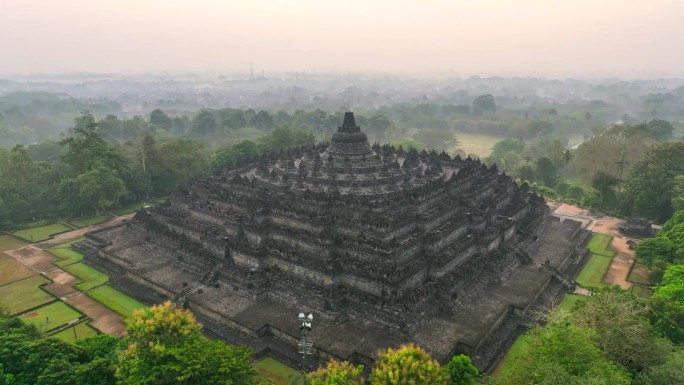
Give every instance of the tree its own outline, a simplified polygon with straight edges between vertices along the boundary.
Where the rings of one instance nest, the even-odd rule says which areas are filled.
[[[675,210],[684,210],[684,174],[680,174],[675,177],[673,189],[672,205]]]
[[[663,362],[666,356],[671,349],[671,343],[656,334],[646,317],[648,309],[645,303],[640,301],[633,293],[614,287],[604,289],[583,301],[579,305],[572,313],[573,324],[579,327],[590,328],[595,331],[594,339],[598,347],[605,352],[610,359],[629,369],[632,373],[637,373],[647,368]]]
[[[470,357],[462,354],[451,357],[449,362],[444,368],[450,379],[449,381],[449,385],[471,385],[475,384],[475,380],[479,374],[478,370],[472,365]]]
[[[164,195],[172,193],[175,189],[192,181],[209,175],[209,163],[201,143],[188,139],[177,138],[169,141],[160,146],[158,152],[158,161],[150,166],[150,174],[152,182],[153,190],[157,195]]]
[[[604,207],[606,203],[613,203],[615,199],[615,193],[613,188],[618,185],[620,181],[615,177],[604,171],[600,171],[595,173],[591,181],[592,186],[600,196],[601,208],[605,208]]]
[[[445,385],[449,383],[449,376],[433,358],[423,349],[414,345],[404,345],[396,349],[390,348],[380,354],[369,377],[369,383],[372,385],[401,385],[405,384],[418,385]]]
[[[680,348],[669,355],[664,363],[652,367],[639,374],[633,383],[633,385],[661,385],[684,384],[684,349]]]
[[[261,151],[257,144],[249,140],[245,140],[227,149],[216,151],[211,158],[211,166],[214,171],[218,171],[234,164],[238,161],[259,155]]]
[[[661,285],[656,288],[651,299],[651,305],[652,309],[651,320],[657,330],[664,334],[673,342],[680,345],[684,344],[684,264],[670,265],[666,270]]]
[[[193,118],[192,123],[193,131],[204,135],[213,133],[216,131],[217,125],[214,115],[213,110],[203,109],[198,112],[198,114]]]
[[[263,150],[270,152],[275,152],[290,149],[299,146],[313,144],[315,140],[313,134],[309,131],[296,128],[290,125],[286,125],[276,129],[268,135],[263,136],[259,138],[259,143]]]
[[[544,184],[549,187],[554,187],[558,179],[558,169],[549,158],[544,156],[537,159],[536,164],[536,173]]]
[[[173,125],[173,120],[165,113],[160,109],[154,109],[150,114],[150,124],[157,126],[166,130],[170,130]]]
[[[364,385],[365,381],[362,375],[363,369],[363,365],[355,366],[346,361],[340,362],[334,360],[330,360],[325,367],[321,367],[315,371],[307,374],[308,385]]]
[[[626,385],[630,383],[630,377],[624,369],[607,358],[605,353],[594,344],[595,332],[592,328],[580,328],[569,322],[567,313],[561,311],[552,314],[546,327],[535,327],[528,333],[529,339],[527,354],[516,357],[511,365],[512,369],[506,375],[503,382],[507,384],[561,384]]]
[[[247,348],[228,345],[221,340],[209,340],[201,334],[199,325],[189,311],[177,308],[168,301],[163,304],[154,306],[146,310],[139,310],[134,313],[132,322],[127,330],[126,342],[129,346],[120,353],[120,361],[116,373],[119,383],[128,385],[159,384],[256,384],[256,373],[250,366],[251,351]]]
[[[493,97],[491,94],[485,94],[479,96],[473,100],[472,107],[472,111],[473,115],[478,116],[485,112],[495,113],[497,107]]]
[[[75,180],[76,187],[78,190],[78,197],[90,207],[99,215],[101,210],[114,206],[118,201],[126,192],[126,188],[124,183],[112,170],[101,164],[98,164],[88,171],[78,176]]]
[[[644,122],[635,126],[636,129],[641,131],[645,133],[649,136],[657,140],[665,140],[672,137],[673,132],[674,128],[670,122],[665,120],[657,119],[653,119],[647,123]]]
[[[672,201],[675,196],[675,177],[684,173],[684,143],[680,142],[671,143],[667,142],[654,146],[649,150],[644,159],[637,164],[630,172],[625,184],[626,203],[635,214],[661,221],[668,219],[673,213]]]
[[[446,151],[459,144],[453,133],[446,131],[442,131],[430,129],[422,129],[412,137],[417,141],[423,143],[429,148],[439,151]]]

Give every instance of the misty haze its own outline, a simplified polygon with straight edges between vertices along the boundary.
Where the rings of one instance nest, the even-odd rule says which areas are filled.
[[[505,385],[534,384],[657,385],[684,384],[684,52],[684,4],[680,1],[401,0],[351,1],[88,0],[3,0],[0,11],[0,384],[276,384],[280,385],[481,384]]]

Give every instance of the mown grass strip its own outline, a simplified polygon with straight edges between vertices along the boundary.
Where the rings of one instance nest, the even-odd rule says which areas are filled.
[[[0,235],[0,251],[11,250],[19,248],[29,244],[13,236],[9,235]]]
[[[49,283],[49,280],[40,275],[36,275],[4,286],[0,286],[0,305],[4,307],[10,314],[18,314],[55,300],[53,296],[40,288],[41,285]]]
[[[90,326],[86,322],[82,322],[77,324],[72,327],[66,329],[52,335],[51,337],[57,338],[67,342],[73,343],[78,339],[84,338],[98,334],[96,330]]]
[[[76,263],[64,266],[63,269],[81,280],[81,282],[75,285],[76,288],[85,292],[97,287],[103,285],[108,281],[109,277],[95,269],[83,263]]]
[[[119,291],[108,285],[103,285],[91,290],[87,294],[94,299],[111,309],[120,314],[125,322],[129,320],[134,310],[143,309],[148,307],[129,296]]]
[[[591,256],[578,276],[576,280],[577,283],[586,288],[602,288],[608,286],[603,283],[603,279],[609,268],[612,262],[612,258],[607,256],[595,254],[591,254]]]
[[[52,235],[68,231],[72,229],[64,225],[59,223],[55,223],[50,225],[19,230],[13,233],[13,235],[28,241],[31,242],[38,242],[43,241],[49,239]]]
[[[21,315],[21,320],[26,323],[36,326],[41,331],[46,332],[55,329],[79,318],[83,315],[66,304],[62,302],[54,302],[30,311]]]
[[[296,370],[273,358],[267,356],[255,363],[253,367],[257,372],[260,377],[267,379],[277,385],[288,385],[297,383],[297,380],[301,380],[302,374]]]
[[[73,225],[76,227],[81,228],[96,224],[102,223],[112,218],[109,214],[104,214],[98,216],[82,218],[75,219],[69,220],[69,224]]]

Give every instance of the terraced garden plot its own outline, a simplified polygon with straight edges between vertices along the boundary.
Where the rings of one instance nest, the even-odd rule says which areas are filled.
[[[55,300],[53,296],[41,289],[39,286],[50,282],[41,275],[36,275],[4,286],[0,286],[0,304],[5,307],[10,314],[18,314]]]
[[[615,256],[615,251],[610,248],[610,244],[613,238],[612,236],[598,233],[594,233],[587,246],[591,253],[606,256],[611,258]]]
[[[62,268],[82,281],[74,286],[84,292],[105,284],[109,280],[108,276],[89,266],[82,263],[75,263],[64,266]]]
[[[77,239],[66,242],[53,247],[46,250],[61,260],[55,262],[54,264],[61,267],[65,266],[79,262],[83,259],[83,255],[71,249],[71,245],[76,242],[83,240],[83,238],[77,238]]]
[[[636,296],[640,298],[647,299],[651,297],[652,293],[651,289],[647,287],[638,285],[634,285],[631,290]]]
[[[52,337],[61,339],[67,342],[73,343],[78,339],[84,338],[98,334],[99,333],[86,322],[81,323],[77,324],[73,327],[68,328],[50,336]]]
[[[167,198],[159,198],[148,201],[137,203],[120,209],[113,212],[117,215],[123,215],[128,214],[139,211],[145,206],[155,206],[165,202]]]
[[[2,253],[0,253],[0,286],[24,279],[31,276],[37,275],[38,273],[17,261],[13,258]]]
[[[87,294],[91,297],[119,314],[124,318],[124,322],[127,322],[130,318],[134,310],[143,309],[148,307],[129,296],[119,291],[108,285],[103,285],[91,290]]]
[[[262,378],[265,378],[277,385],[288,385],[296,383],[304,383],[296,381],[302,379],[303,375],[296,370],[272,358],[267,356],[255,363],[253,367]]]
[[[27,243],[13,236],[9,235],[0,235],[0,251],[16,249],[27,245]]]
[[[79,228],[87,227],[88,226],[105,222],[112,218],[109,214],[104,214],[98,216],[82,218],[75,219],[69,220],[69,224]]]
[[[30,242],[38,242],[43,241],[49,239],[51,235],[60,233],[68,231],[73,229],[59,223],[44,226],[25,229],[14,232],[13,235],[21,238]]]
[[[22,314],[20,318],[24,323],[35,325],[40,331],[47,332],[67,324],[83,315],[63,302],[54,302],[49,304]]]
[[[650,273],[648,268],[646,265],[636,262],[635,263],[630,272],[628,279],[630,281],[645,285],[650,284]]]
[[[607,256],[596,254],[592,254],[582,270],[576,280],[577,283],[586,288],[594,287],[595,288],[602,288],[608,286],[603,283],[603,278],[608,270],[612,262],[612,258]]]

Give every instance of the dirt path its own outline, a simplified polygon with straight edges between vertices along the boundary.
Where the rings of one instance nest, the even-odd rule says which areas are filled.
[[[104,333],[120,336],[124,334],[126,327],[119,314],[76,289],[74,285],[81,281],[72,275],[52,264],[57,258],[43,250],[62,243],[81,237],[87,232],[118,224],[133,217],[134,213],[117,217],[111,220],[97,225],[93,225],[83,228],[56,235],[53,239],[11,250],[4,251],[4,253],[31,269],[48,277],[53,282],[42,287],[47,291],[64,302],[72,306],[91,319],[91,325]]]

